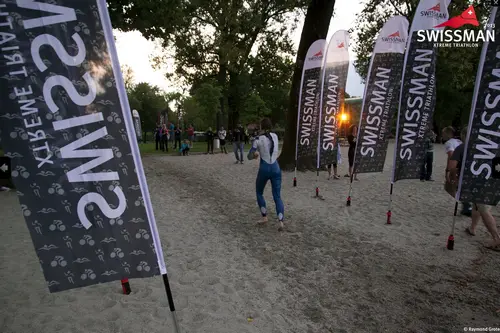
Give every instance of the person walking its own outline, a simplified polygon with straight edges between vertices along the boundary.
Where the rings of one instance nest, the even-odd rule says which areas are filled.
[[[225,129],[223,128],[225,127],[221,127],[221,128],[218,132],[218,137],[220,142],[220,146],[221,152],[227,154],[226,145],[225,147],[226,141],[226,136],[227,134]]]
[[[239,163],[243,164],[244,144],[244,130],[240,122],[238,125],[233,131],[233,149],[236,159],[235,165]]]
[[[180,149],[181,145],[181,139],[182,129],[180,127],[176,126],[174,129],[175,139],[174,137],[175,141],[174,149],[177,149],[177,145]]]
[[[425,151],[425,159],[422,165],[420,179],[421,182],[428,181],[434,181],[432,178],[433,165],[434,149],[434,144],[436,137],[436,135],[430,128],[426,134],[424,145]]]
[[[249,160],[260,158],[259,170],[257,175],[256,184],[256,190],[257,202],[263,219],[257,223],[262,224],[268,223],[266,203],[263,195],[267,182],[271,180],[273,198],[275,203],[279,226],[277,231],[283,231],[284,227],[284,205],[281,196],[281,191],[282,175],[280,167],[277,161],[278,155],[278,136],[271,132],[272,126],[271,122],[268,118],[264,118],[261,122],[261,128],[264,132],[254,140],[251,148],[247,156]]]
[[[477,226],[482,218],[483,223],[492,237],[494,239],[484,245],[486,248],[497,251],[500,251],[500,234],[497,227],[495,219],[491,212],[491,206],[483,204],[472,203],[472,211],[471,215],[472,219],[470,226],[465,229],[466,233],[471,236],[475,236]],[[448,175],[447,181],[454,184],[456,189],[458,183],[464,156],[465,143],[461,143],[458,147],[456,147],[447,165]],[[465,141],[467,133],[467,127],[462,130],[462,141]]]
[[[459,145],[463,143],[459,138],[456,138],[456,131],[452,126],[448,126],[442,130],[442,137],[445,142],[445,152],[447,155],[447,161],[446,166],[449,163],[454,151]],[[462,209],[461,214],[467,216],[471,216],[472,212],[472,207],[471,203],[462,202]],[[445,171],[445,177],[447,180],[449,176],[448,173],[449,173],[448,168]]]
[[[210,126],[205,134],[207,141],[207,154],[212,154],[214,153],[213,148],[214,150],[214,137],[215,133],[213,132],[211,127]]]

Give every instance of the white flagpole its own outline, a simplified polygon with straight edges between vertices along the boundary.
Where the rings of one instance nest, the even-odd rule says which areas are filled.
[[[146,179],[137,141],[134,137],[135,132],[129,104],[119,63],[113,36],[111,23],[107,7],[106,0],[98,0],[97,3],[105,37],[112,61],[112,66],[116,81],[117,89],[129,140],[132,150],[132,154],[135,165],[140,186],[153,239],[154,246],[161,275],[162,274],[167,296],[175,327],[177,333],[181,332],[179,327],[172,295],[169,283],[163,252],[150,197]]]

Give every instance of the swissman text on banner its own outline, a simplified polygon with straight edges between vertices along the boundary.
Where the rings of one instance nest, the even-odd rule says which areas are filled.
[[[500,51],[498,53],[500,37],[500,15],[497,8],[493,6],[489,26],[496,26],[494,41],[486,41],[483,45],[476,81],[471,113],[469,121],[468,134],[465,147],[460,180],[457,195],[457,200],[495,206],[500,202],[500,68]]]
[[[409,38],[404,64],[404,72],[400,97],[395,151],[392,178],[392,182],[403,179],[419,179],[422,165],[425,158],[425,146],[426,136],[432,123],[436,99],[436,86],[435,69],[437,57],[437,49],[432,41],[418,41],[418,30],[443,30],[435,27],[448,19],[448,7],[450,0],[421,0],[418,6],[410,29]]]
[[[406,43],[408,36],[408,20],[402,16],[394,16],[387,21],[379,33],[370,63],[367,85],[364,96],[361,114],[355,156],[355,171],[359,173],[382,172],[384,167],[388,144],[388,137],[391,129],[393,116],[398,109],[403,63]]]
[[[126,97],[114,46],[112,32],[104,1],[88,0],[83,1],[57,0],[46,3],[31,1],[11,1],[1,0],[0,5],[2,38],[0,42],[0,120],[3,146],[8,156],[12,158],[13,180],[17,188],[22,210],[50,291],[54,292],[127,278],[141,278],[166,273],[161,247],[138,150],[133,122]]]
[[[297,128],[296,165],[297,166],[315,164],[317,153],[319,110],[319,99],[321,72],[326,41],[322,39],[314,42],[308,50],[304,64],[299,97],[299,104]]]
[[[344,102],[345,88],[347,79],[349,63],[349,54],[348,50],[349,42],[349,35],[347,31],[343,30],[338,30],[331,38],[326,53],[322,73],[319,114],[318,151],[317,164],[318,169],[326,165],[337,162],[337,139],[338,131],[337,116],[339,111],[343,108]]]

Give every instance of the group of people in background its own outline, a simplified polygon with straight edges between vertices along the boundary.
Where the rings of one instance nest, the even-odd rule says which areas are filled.
[[[176,126],[172,123],[159,125],[158,123],[154,131],[155,145],[156,150],[160,150],[165,152],[169,152],[169,143],[173,145],[173,149],[175,150],[179,149],[179,152],[183,155],[188,155],[190,150],[193,146],[193,144],[195,133],[194,127],[191,125],[187,128],[186,132],[188,136],[187,140],[182,141],[182,134],[183,130],[180,126]]]
[[[231,138],[233,145],[233,151],[235,155],[236,159],[236,164],[243,164],[244,162],[243,153],[244,155],[244,145],[249,142],[248,130],[239,123],[236,127],[231,134]],[[226,143],[227,137],[227,133],[223,126],[216,132],[213,131],[211,127],[210,127],[205,134],[207,142],[207,154],[214,154],[214,140],[216,137],[219,141],[220,147],[221,152],[227,154]]]

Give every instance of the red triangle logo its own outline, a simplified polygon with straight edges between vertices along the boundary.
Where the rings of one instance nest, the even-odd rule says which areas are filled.
[[[427,10],[432,11],[436,11],[440,12],[440,5],[439,3],[433,7]]]
[[[313,55],[313,57],[318,57],[322,56],[322,51],[320,50],[319,52]]]
[[[339,43],[337,47],[340,48],[344,48],[345,46],[344,47],[344,42],[341,42],[340,45]]]
[[[399,31],[396,32],[388,36],[389,38],[394,37],[400,37],[400,35]]]
[[[471,5],[463,12],[459,15],[452,18],[447,21],[440,24],[434,28],[443,27],[458,28],[464,25],[469,24],[476,26],[480,26],[476,16],[475,11],[473,6]]]

